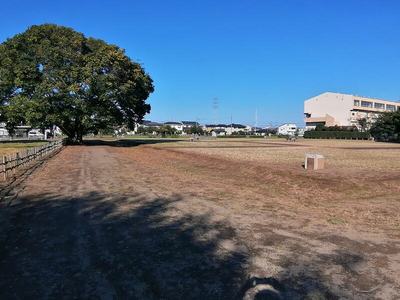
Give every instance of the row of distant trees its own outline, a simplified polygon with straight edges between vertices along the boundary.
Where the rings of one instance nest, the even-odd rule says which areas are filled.
[[[151,135],[155,133],[155,134],[163,136],[174,135],[181,134],[182,132],[168,125],[162,125],[164,126],[156,127],[151,127],[153,126],[145,127],[139,127],[137,131],[138,134],[147,135]],[[197,126],[192,126],[184,129],[183,132],[187,134],[196,134],[201,135],[205,134],[201,126],[195,125]]]
[[[155,134],[163,136],[173,135],[177,135],[182,133],[182,132],[168,125],[157,127],[153,126],[145,127],[139,127],[136,134],[145,135],[151,135]],[[277,134],[277,128],[267,128],[269,129],[264,129],[257,131],[251,131],[247,132],[243,131],[232,132],[232,136],[243,136],[254,135],[258,133],[264,133],[268,135],[273,135]],[[183,132],[190,135],[191,134],[204,135],[211,134],[205,131],[204,131],[202,127],[198,125],[194,125],[184,129]]]

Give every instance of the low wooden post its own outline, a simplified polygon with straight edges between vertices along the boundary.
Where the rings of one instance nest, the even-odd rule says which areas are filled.
[[[10,162],[10,158],[7,154],[6,159],[6,177],[7,179],[9,172],[10,168],[9,166]]]
[[[16,154],[16,167],[19,168],[20,164],[20,154],[18,151]]]
[[[325,159],[323,155],[317,154],[306,153],[304,166],[306,170],[307,169],[315,170],[324,169],[325,161]]]
[[[4,180],[8,179],[7,178],[7,157],[5,156],[3,156],[3,172]]]
[[[7,165],[8,165],[7,169],[7,173],[9,173],[6,175],[9,175],[12,168],[11,159],[11,155],[8,155],[7,158]]]
[[[12,174],[15,175],[16,171],[16,155],[14,154],[12,154],[11,157]]]

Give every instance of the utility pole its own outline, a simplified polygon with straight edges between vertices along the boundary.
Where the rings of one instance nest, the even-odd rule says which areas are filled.
[[[230,128],[231,126],[231,136],[233,132],[232,116],[232,113],[231,115],[231,123],[230,121],[231,125]]]
[[[218,107],[219,107],[218,103],[218,99],[219,98],[215,97],[213,99],[212,105],[214,113],[215,123],[216,126],[218,122]]]
[[[258,119],[258,110],[256,107],[255,118],[255,133],[257,133]]]

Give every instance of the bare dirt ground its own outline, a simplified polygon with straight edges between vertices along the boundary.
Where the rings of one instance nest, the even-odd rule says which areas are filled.
[[[0,211],[0,299],[220,299],[398,299],[400,295],[400,146],[367,142],[334,142],[306,141],[298,143],[257,140],[217,141],[160,143],[140,145],[140,141],[96,143],[90,145],[68,147],[38,170],[20,188],[19,197]],[[300,167],[305,152],[318,152],[327,156],[327,169],[315,172],[306,171]]]

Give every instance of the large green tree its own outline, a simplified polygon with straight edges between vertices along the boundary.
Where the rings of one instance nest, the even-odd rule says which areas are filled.
[[[140,122],[145,114],[150,111],[150,105],[144,102],[153,91],[152,80],[140,65],[127,57],[123,50],[117,46],[108,44],[102,40],[86,37],[70,28],[49,24],[30,27],[27,31],[13,37],[0,44],[0,107],[1,119],[7,123],[7,127],[11,129],[17,125],[24,123],[41,128],[57,125],[73,142],[81,142],[84,134],[116,126],[125,125],[133,130],[135,122]]]
[[[380,115],[372,126],[370,130],[371,135],[377,140],[382,141],[400,142],[400,110],[393,112],[387,112]]]

